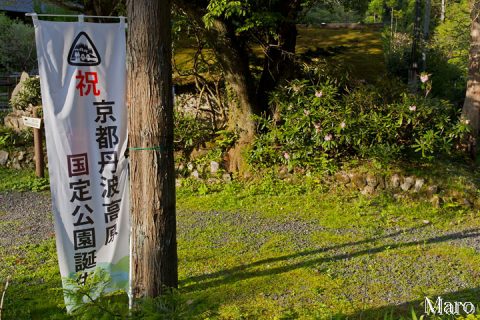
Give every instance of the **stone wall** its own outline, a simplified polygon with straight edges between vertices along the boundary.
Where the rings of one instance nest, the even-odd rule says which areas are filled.
[[[433,181],[428,181],[424,178],[410,175],[403,175],[399,173],[388,175],[348,172],[343,171],[335,173],[333,181],[336,185],[344,187],[349,190],[356,191],[364,195],[371,195],[386,191],[391,192],[395,198],[400,199],[402,198],[407,199],[410,197],[423,198],[430,201],[434,207],[440,208],[447,201],[450,205],[463,207],[480,209],[480,201],[475,195],[473,191],[466,186],[464,191],[452,190],[441,187]]]
[[[27,117],[34,117],[34,110],[40,107],[36,106],[31,106],[24,110],[14,110],[6,116],[5,116],[4,120],[4,124],[5,126],[13,129],[14,131],[19,132],[25,129],[27,129],[28,128],[24,126],[22,117],[26,116]]]
[[[0,167],[5,167],[13,169],[31,169],[35,168],[35,164],[34,151],[33,147],[29,147],[24,150],[16,150],[12,151],[0,150]]]

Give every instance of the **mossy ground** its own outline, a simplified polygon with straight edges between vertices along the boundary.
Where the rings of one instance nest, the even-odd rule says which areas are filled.
[[[326,188],[321,178],[304,177],[302,183],[293,184],[267,177],[254,182],[244,183],[233,182],[200,194],[193,184],[177,190],[179,277],[180,282],[177,309],[180,319],[326,319],[330,318],[377,319],[388,315],[410,317],[412,307],[421,315],[424,296],[435,297],[440,295],[446,300],[480,302],[480,224],[477,210],[450,206],[435,208],[427,201],[412,198],[396,200],[389,192],[367,197],[341,188]],[[1,254],[0,282],[2,287],[8,275],[11,279],[5,302],[5,319],[59,319],[67,317],[63,310],[63,301],[54,243],[53,239],[39,244],[20,247],[15,254]],[[456,172],[441,179],[453,186],[470,179],[467,169],[459,167]],[[3,177],[7,179],[10,173],[3,172]]]

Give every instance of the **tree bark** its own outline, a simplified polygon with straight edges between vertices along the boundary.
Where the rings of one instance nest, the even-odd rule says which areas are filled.
[[[431,0],[425,0],[424,16],[423,37],[425,41],[427,41],[430,35],[430,30],[431,10]]]
[[[415,19],[413,33],[413,38],[412,45],[410,66],[408,78],[408,83],[411,90],[415,92],[417,91],[418,75],[418,44],[420,40],[421,35],[420,30],[421,16],[420,11],[421,13],[420,6],[420,0],[415,0]]]
[[[446,0],[442,0],[441,3],[441,15],[440,19],[442,23],[445,21],[446,4]]]
[[[242,151],[253,141],[256,130],[256,126],[252,115],[260,115],[261,111],[258,107],[255,97],[255,85],[249,67],[248,54],[244,43],[235,33],[235,29],[232,23],[219,19],[215,19],[211,28],[205,28],[202,18],[204,14],[204,9],[193,2],[178,0],[175,3],[192,19],[199,25],[208,42],[212,47],[216,57],[224,73],[227,87],[230,94],[230,100],[228,118],[228,129],[237,132],[239,138],[236,145],[229,151],[227,160],[229,172],[243,172],[246,168],[246,164],[242,156]]]
[[[209,29],[205,30],[210,43],[214,48],[215,54],[223,70],[228,89],[231,94],[228,117],[228,129],[236,132],[239,138],[236,144],[228,153],[228,170],[231,172],[237,172],[242,173],[248,170],[242,154],[243,150],[252,143],[255,135],[256,127],[253,115],[260,115],[261,111],[255,101],[255,86],[249,68],[248,55],[242,42],[235,34],[233,25],[229,24],[222,20],[216,19],[213,23],[213,27]]]
[[[279,1],[277,11],[283,15],[283,21],[277,29],[277,40],[271,39],[268,44],[265,54],[264,63],[261,77],[258,85],[257,94],[257,104],[261,112],[271,113],[272,110],[269,110],[269,94],[276,87],[279,82],[292,76],[294,71],[294,59],[297,33],[296,20],[300,7],[301,1]]]
[[[423,36],[424,44],[422,52],[422,72],[425,72],[427,67],[427,48],[426,44],[429,38],[430,34],[431,9],[431,0],[425,0],[424,14],[423,29]]]
[[[480,121],[480,62],[480,20],[479,16],[480,12],[480,1],[476,0],[472,5],[471,14],[471,18],[472,22],[471,27],[471,36],[469,60],[468,78],[467,85],[466,95],[462,111],[462,118],[468,121],[471,131],[467,144],[468,150],[472,158],[476,158],[477,146],[477,142],[479,133]]]
[[[238,133],[239,139],[235,147],[228,154],[228,170],[234,172],[242,172],[245,168],[245,162],[241,156],[243,149],[253,141],[256,129],[255,122],[252,117],[268,111],[268,94],[277,85],[279,80],[290,74],[293,69],[293,55],[295,51],[296,39],[296,29],[295,20],[300,9],[301,0],[282,0],[277,2],[274,9],[286,19],[279,26],[277,30],[279,37],[276,44],[272,44],[267,51],[262,75],[259,83],[256,88],[249,67],[248,55],[244,41],[235,32],[235,25],[229,19],[215,19],[211,28],[205,28],[202,18],[208,2],[202,1],[174,0],[177,5],[192,19],[200,26],[207,40],[214,50],[217,59],[223,70],[229,91],[233,97],[233,103],[230,103],[228,128]]]
[[[225,79],[234,95],[235,102],[230,111],[231,115],[229,118],[229,127],[245,133],[246,135],[253,136],[255,132],[255,127],[252,115],[260,115],[261,111],[256,103],[254,98],[255,88],[249,67],[248,54],[241,40],[235,35],[235,31],[233,26],[220,20],[215,20],[211,29],[207,30],[207,36],[215,50],[215,54],[225,74]]]
[[[133,298],[154,297],[164,293],[165,287],[178,287],[175,203],[175,178],[173,152],[173,107],[172,84],[171,49],[171,0],[127,0],[127,6],[129,26],[128,31],[128,89],[129,127],[130,165],[131,216],[132,228],[132,268]]]

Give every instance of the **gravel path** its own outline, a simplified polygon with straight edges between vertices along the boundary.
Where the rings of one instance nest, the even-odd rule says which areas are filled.
[[[39,243],[54,236],[53,218],[51,212],[51,199],[49,193],[21,192],[15,192],[0,192],[0,248],[4,249],[8,252],[18,246],[26,244]]]
[[[0,192],[0,248],[9,248],[30,243],[38,243],[46,239],[54,237],[54,232],[50,193],[22,192],[8,191],[10,192]],[[178,233],[183,235],[185,240],[194,240],[196,232],[207,229],[209,225],[215,224],[220,221],[227,224],[240,225],[247,230],[246,235],[260,235],[254,239],[260,245],[263,240],[261,236],[266,230],[270,233],[294,233],[299,240],[313,231],[323,230],[324,228],[312,222],[290,220],[282,221],[271,219],[260,218],[254,213],[248,215],[236,213],[214,212],[201,212],[195,213],[195,218],[192,219],[192,212],[177,211],[178,219]],[[387,230],[376,240],[380,243],[387,243],[391,245],[397,243],[445,242],[453,245],[473,248],[480,253],[480,230],[457,226],[447,231],[439,230],[432,225],[422,227],[409,229],[395,229]],[[351,229],[337,229],[333,231],[338,234],[356,232]],[[184,219],[187,215],[190,219]]]

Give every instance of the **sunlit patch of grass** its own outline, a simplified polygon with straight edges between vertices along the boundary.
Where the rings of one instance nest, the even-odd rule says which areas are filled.
[[[306,27],[298,26],[298,33],[296,51],[300,56],[310,50],[314,52],[319,49],[342,48],[332,56],[326,57],[327,61],[334,63],[339,62],[349,67],[352,73],[351,76],[356,79],[361,80],[374,81],[381,75],[385,73],[384,59],[381,38],[381,31],[374,28],[366,28],[358,30],[352,29],[329,29],[314,27]],[[190,47],[184,41],[175,49],[174,59],[178,69],[181,73],[189,71],[193,68],[193,58],[197,49]],[[187,84],[193,82],[193,77],[181,77],[179,73],[175,71],[174,77],[176,84]],[[259,58],[263,58],[264,54],[260,45],[252,44],[252,52]],[[207,59],[213,62],[215,58],[211,49],[206,49],[204,53]],[[210,75],[206,75],[208,80]]]

